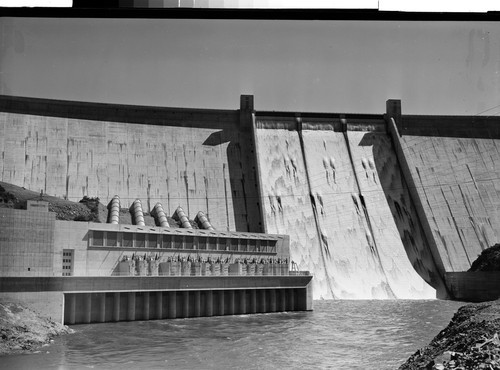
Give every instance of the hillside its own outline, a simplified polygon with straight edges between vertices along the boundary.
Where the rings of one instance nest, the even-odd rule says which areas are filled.
[[[472,272],[477,271],[500,271],[500,244],[495,244],[495,245],[484,250],[482,252],[478,257],[472,264],[470,269],[468,271]]]
[[[0,182],[0,208],[26,209],[26,202],[29,200],[41,200],[49,202],[49,211],[56,213],[56,219],[59,220],[107,223],[108,211],[107,206],[99,202],[99,198],[85,197],[79,202],[74,202],[57,197],[39,193],[8,183]],[[132,224],[132,218],[128,208],[121,208],[119,218],[120,224]],[[144,213],[144,219],[146,226],[156,226],[155,220],[149,213]],[[171,217],[167,217],[170,227],[176,228],[181,225]],[[189,220],[193,228],[199,228],[193,220]]]

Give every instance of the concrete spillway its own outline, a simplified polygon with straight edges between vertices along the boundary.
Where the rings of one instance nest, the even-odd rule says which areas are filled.
[[[431,259],[423,250],[408,248],[410,253],[406,251],[400,236],[401,222],[397,224],[383,188],[384,183],[393,181],[400,186],[394,186],[393,197],[398,200],[405,196],[400,178],[394,179],[399,173],[389,137],[383,132],[341,131],[340,122],[302,122],[303,130],[296,130],[294,120],[268,121],[264,118],[258,120],[256,134],[258,144],[265,224],[267,232],[290,234],[291,257],[301,268],[314,271],[313,294],[315,298],[430,298],[435,296],[435,292],[414,269],[409,257]]]

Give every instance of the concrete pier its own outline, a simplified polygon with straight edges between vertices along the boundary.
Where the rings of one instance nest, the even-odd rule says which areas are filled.
[[[99,298],[99,322],[104,323],[102,322],[106,322],[106,294],[102,294]]]
[[[127,294],[127,301],[128,305],[127,318],[128,321],[132,321],[135,320],[136,310],[136,306],[135,302],[136,294],[133,292],[131,292]]]
[[[213,292],[211,291],[206,291],[205,294],[205,316],[209,317],[213,315]]]
[[[114,293],[113,296],[113,321],[120,321],[120,293]]]
[[[73,295],[71,296],[65,297],[65,302],[66,310],[68,314],[67,317],[68,317],[66,323],[69,324],[75,324],[75,319],[76,301],[76,297],[77,296]]]
[[[193,293],[193,300],[194,302],[193,306],[194,310],[193,317],[199,317],[201,314],[201,293],[200,291],[196,291],[194,292]]]
[[[91,293],[64,293],[66,303],[64,310],[65,324],[100,323],[111,321],[126,321],[202,317],[256,313],[255,305],[259,307],[258,313],[291,311],[298,310],[306,310],[305,304],[294,308],[292,303],[296,288],[288,288],[284,289],[260,289],[256,295],[256,290],[217,290],[216,295],[217,299],[213,301],[213,291],[172,291],[166,292],[159,291],[153,292]],[[120,307],[126,304],[126,316],[120,315]],[[164,301],[162,297],[169,297]],[[80,303],[75,306],[74,302]],[[249,298],[247,302],[247,292]],[[290,302],[287,306],[285,302]]]
[[[176,292],[175,291],[168,292],[167,308],[168,314],[168,318],[170,319],[174,319],[176,318],[177,306]]]
[[[36,298],[38,303],[37,310],[40,314],[70,325],[75,324],[142,320],[169,319],[188,317],[200,317],[290,311],[305,311],[312,310],[312,291],[311,286],[312,276],[224,277],[138,277],[41,277],[37,278],[17,277],[5,277],[0,280],[0,296],[10,296],[17,295],[17,299],[29,302]]]
[[[155,314],[156,314],[155,318],[158,319],[162,319],[163,317],[163,301],[162,303],[163,297],[163,292],[159,291],[157,292],[156,293],[156,297]]]

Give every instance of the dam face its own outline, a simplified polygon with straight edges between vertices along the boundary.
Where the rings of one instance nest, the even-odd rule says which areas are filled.
[[[390,139],[384,131],[384,122],[373,122],[374,126],[366,126],[371,122],[360,122],[351,129],[368,127],[370,131],[353,131],[339,121],[311,120],[304,118],[300,122],[272,117],[258,117],[256,125],[266,230],[290,235],[291,258],[300,265],[314,272],[314,296],[327,299],[336,298],[356,299],[361,298],[429,298],[435,296],[435,292],[417,273],[411,262],[417,265],[422,258],[432,265],[429,251],[415,242],[409,249],[414,261],[410,260],[400,235],[415,216],[408,213],[402,214],[396,222],[384,190],[393,189],[390,195],[400,202],[406,195],[394,157]],[[420,233],[415,219],[412,232]],[[423,268],[421,272],[430,280],[429,272]]]
[[[500,218],[500,204],[498,179],[500,178],[500,136],[498,122],[492,122],[482,117],[473,117],[473,121],[459,117],[428,117],[408,116],[402,121],[400,143],[410,173],[407,177],[413,181],[412,187],[421,203],[422,218],[427,223],[427,227],[438,254],[441,258],[442,268],[447,272],[457,272],[469,270],[471,264],[484,249],[498,243],[500,236],[499,224]]]
[[[78,202],[85,195],[98,196],[105,205],[116,195],[120,197],[123,207],[128,207],[137,199],[141,199],[146,212],[151,212],[156,202],[161,202],[170,216],[180,204],[193,218],[199,210],[207,214],[217,229],[244,231],[260,231],[252,143],[244,129],[240,130],[240,119],[238,111],[182,110],[116,106],[70,102],[47,101],[34,99],[3,99],[0,117],[0,152],[3,159],[0,164],[1,181]]]
[[[121,206],[128,208],[139,198],[145,213],[150,213],[157,202],[162,203],[165,215],[172,215],[179,205],[192,220],[198,211],[203,212],[216,230],[285,234],[290,236],[290,257],[300,270],[309,270],[313,275],[314,299],[423,298],[447,297],[451,290],[445,274],[467,270],[481,251],[499,241],[500,206],[498,180],[500,176],[499,121],[484,117],[402,116],[397,101],[388,101],[387,115],[267,112],[254,112],[252,96],[241,96],[239,111],[127,106],[0,96],[0,181],[76,201],[85,196],[98,197],[105,204],[116,195],[121,199]]]

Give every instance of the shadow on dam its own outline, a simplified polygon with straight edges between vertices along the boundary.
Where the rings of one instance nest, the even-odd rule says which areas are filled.
[[[250,132],[247,139],[243,133],[235,134],[235,130],[220,130],[209,135],[202,145],[217,146],[227,144],[226,152],[227,166],[223,165],[225,174],[224,185],[225,202],[227,218],[230,219],[230,215],[234,215],[234,227],[235,231],[245,231],[262,232],[259,209],[257,189],[255,183],[256,183],[254,149],[249,139]],[[228,184],[226,176],[229,178]]]

